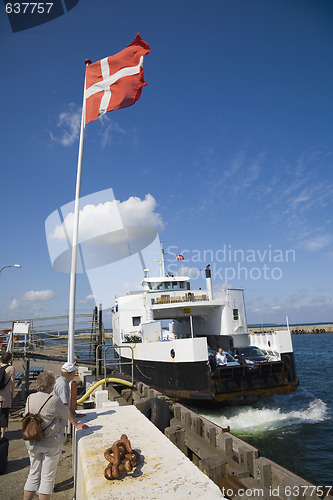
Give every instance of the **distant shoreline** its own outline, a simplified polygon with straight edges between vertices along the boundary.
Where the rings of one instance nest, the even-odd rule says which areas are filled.
[[[328,323],[317,323],[295,324],[290,324],[289,326],[292,334],[315,333],[317,334],[322,333],[333,333],[333,323],[326,322]],[[287,329],[286,325],[262,324],[264,325],[249,325],[247,330],[251,333],[260,332],[271,332],[278,329]]]

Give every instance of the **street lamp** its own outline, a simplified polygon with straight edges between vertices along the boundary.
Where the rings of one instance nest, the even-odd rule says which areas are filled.
[[[17,264],[13,264],[15,265],[11,265],[5,266],[0,269],[0,274],[3,270],[3,269],[11,267],[21,268],[21,265]]]

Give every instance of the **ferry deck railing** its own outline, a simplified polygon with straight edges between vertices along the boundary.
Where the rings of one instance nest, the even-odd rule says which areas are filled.
[[[133,354],[134,352],[132,346],[123,346],[125,345],[120,346],[116,344],[104,347],[106,346],[103,344],[99,344],[96,348],[96,374],[98,378],[99,372],[98,368],[99,364],[99,361],[103,361],[103,370],[105,382],[105,387],[107,382],[107,366],[119,366],[119,371],[121,375],[122,372],[122,366],[127,365],[131,365],[131,383],[134,384],[134,361],[133,363],[134,358]],[[121,361],[121,355],[118,357],[109,358],[107,359],[106,354],[109,349],[119,349],[121,352],[121,349],[130,349],[131,353],[131,361]],[[103,358],[99,357],[100,348],[105,347],[103,353]]]
[[[152,299],[152,305],[169,304],[176,303],[191,302],[206,301],[210,298],[206,295],[196,295],[190,292],[189,292],[184,295],[175,296],[169,295],[162,295],[158,297]]]

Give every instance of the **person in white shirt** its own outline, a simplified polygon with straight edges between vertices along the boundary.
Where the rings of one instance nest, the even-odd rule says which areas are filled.
[[[217,366],[227,365],[227,358],[225,353],[224,353],[222,348],[219,348],[219,350],[217,354],[216,355]]]
[[[75,410],[72,408],[70,394],[70,382],[75,379],[75,374],[77,369],[74,363],[66,362],[61,369],[61,376],[57,378],[54,386],[53,393],[55,395],[64,403],[68,410],[68,419],[76,429],[88,428],[86,424],[81,424],[77,421],[76,417],[84,417],[86,414],[76,414]]]

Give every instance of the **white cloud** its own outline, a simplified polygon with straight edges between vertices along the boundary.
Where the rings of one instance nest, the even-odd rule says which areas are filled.
[[[155,210],[157,205],[156,201],[152,195],[146,194],[144,201],[137,197],[131,197],[127,200],[121,203],[117,200],[113,201],[109,201],[95,205],[91,204],[85,205],[80,211],[80,216],[79,241],[84,241],[99,235],[116,230],[124,226],[143,226],[152,227],[158,230],[163,229],[163,223],[161,217]],[[65,218],[63,225],[56,226],[50,238],[61,240],[65,237],[63,226],[66,226],[66,232],[70,240],[72,240],[74,215],[71,211]]]
[[[187,266],[181,266],[177,271],[177,275],[185,277],[190,277],[194,274],[198,274],[198,269],[193,267]],[[170,264],[169,267],[171,267]]]
[[[25,292],[22,297],[23,302],[24,301],[31,302],[42,302],[47,301],[55,297],[53,290],[48,290],[36,291],[30,290],[32,291]]]
[[[323,235],[310,238],[302,241],[301,244],[306,250],[312,251],[316,251],[321,249],[325,247],[330,244],[332,240],[332,236],[328,234]]]
[[[204,278],[205,274],[203,269],[201,269],[189,266],[182,266],[179,268],[177,267],[177,263],[173,263],[168,265],[168,271],[172,274],[176,276],[189,277],[191,280],[192,285],[193,283],[193,287],[197,288],[201,286],[204,282]]]
[[[116,133],[119,139],[119,134],[123,135],[127,134],[125,130],[121,128],[119,124],[113,120],[112,120],[106,115],[102,115],[99,119],[100,123],[104,126],[102,129],[98,131],[98,134],[101,138],[101,143],[103,148],[108,144],[114,143],[115,141]]]
[[[34,311],[40,310],[45,302],[53,299],[56,296],[52,290],[46,290],[36,291],[32,290],[26,292],[19,298],[14,298],[11,303],[9,307],[10,311],[15,311],[19,309],[24,311],[26,309]]]
[[[79,300],[80,305],[81,304],[85,304],[90,303],[95,301],[95,296],[93,294],[89,294],[91,295],[87,295],[84,299]]]
[[[10,310],[17,310],[20,306],[20,301],[18,299],[14,298],[11,303],[9,307]]]
[[[77,106],[73,102],[67,105],[66,110],[60,113],[57,118],[56,131],[49,130],[50,138],[55,142],[64,146],[70,146],[78,141],[80,132],[81,122],[82,108]],[[108,144],[119,142],[119,138],[127,133],[119,124],[105,115],[98,118],[99,126],[97,132],[101,140],[101,144],[103,148]]]
[[[333,313],[333,298],[330,290],[315,290],[313,291],[301,290],[285,297],[280,300],[276,299],[270,303],[265,297],[252,296],[247,302],[248,323],[270,323],[285,324],[287,315],[290,324],[294,324],[298,322],[305,323],[325,322],[330,321]],[[262,304],[258,308],[257,304]]]
[[[119,207],[120,211],[124,224],[129,226],[134,225],[142,225],[146,226],[153,227],[158,230],[163,230],[163,224],[161,216],[157,213],[155,211],[157,204],[155,199],[151,194],[146,194],[144,201],[137,197],[131,197],[127,200],[121,203]]]
[[[52,131],[49,131],[51,139],[56,142],[65,146],[70,146],[78,140],[80,128],[81,120],[81,109],[74,104],[70,103],[67,110],[59,114],[57,125],[60,135],[54,135]]]
[[[291,202],[292,207],[295,208],[298,204],[303,203],[309,200],[310,199],[310,195],[305,193],[309,190],[303,190],[302,193],[301,193],[294,198]]]

